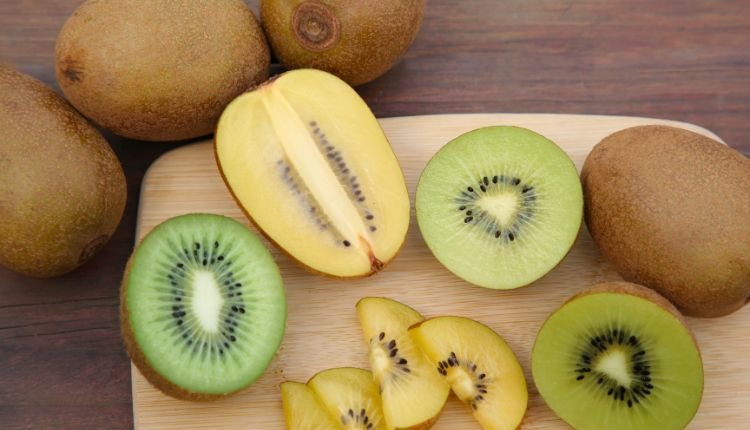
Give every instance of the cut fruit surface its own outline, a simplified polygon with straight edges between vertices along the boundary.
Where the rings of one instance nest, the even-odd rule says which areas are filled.
[[[535,383],[546,403],[564,420],[578,430],[677,430],[685,427],[697,411],[703,391],[703,369],[700,354],[693,337],[681,320],[681,316],[671,304],[654,292],[643,287],[625,283],[608,283],[582,293],[566,303],[549,317],[540,330],[532,351],[532,369]]]
[[[519,427],[527,409],[528,397],[527,385],[520,365],[515,355],[503,339],[488,327],[478,322],[467,318],[446,316],[429,319],[413,327],[409,331],[420,348],[424,351],[440,374],[445,378],[458,398],[470,407],[475,417],[484,430],[515,430]]]
[[[417,346],[408,332],[409,327],[424,320],[420,314],[408,306],[387,298],[364,298],[358,302],[356,308],[369,348],[369,359],[374,378],[380,389],[385,420],[389,430],[396,429],[429,428],[442,411],[449,393],[449,387],[426,356]]]
[[[282,402],[286,425],[288,430],[331,430],[340,429],[340,425],[332,418],[314,393],[312,389],[305,384],[289,381],[281,383],[281,392]]]
[[[564,151],[543,136],[522,128],[501,126],[482,128],[462,135],[445,145],[430,161],[422,173],[416,192],[416,209],[419,226],[425,241],[434,255],[447,269],[470,283],[487,288],[508,289],[527,285],[545,275],[563,259],[575,242],[582,222],[583,200],[581,185],[575,166]]]
[[[256,380],[265,370],[279,347],[284,333],[286,317],[286,299],[279,271],[269,252],[250,230],[232,219],[217,215],[191,214],[173,218],[157,226],[146,236],[130,258],[121,289],[121,328],[128,353],[138,368],[151,383],[169,395],[192,400],[207,400],[238,391]]]
[[[366,370],[354,368],[338,368],[322,371],[317,374],[308,382],[308,386],[313,390],[327,410],[329,414],[336,418],[345,430],[382,430],[386,429],[381,407],[381,398],[371,373]]]
[[[401,169],[380,126],[364,102],[351,87],[333,75],[317,70],[304,69],[288,72],[233,101],[222,115],[216,133],[216,156],[225,181],[240,205],[257,225],[277,244],[295,259],[314,271],[338,277],[365,276],[376,272],[394,257],[404,241],[409,221],[409,199]]]

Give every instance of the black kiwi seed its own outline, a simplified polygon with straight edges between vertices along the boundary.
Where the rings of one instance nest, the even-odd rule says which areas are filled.
[[[536,200],[537,194],[534,186],[524,183],[520,178],[514,177],[507,178],[503,175],[493,175],[491,181],[489,176],[482,176],[478,182],[481,193],[477,192],[474,186],[467,186],[455,200],[459,212],[465,212],[463,223],[471,223],[483,229],[506,245],[515,242],[522,232],[522,225],[533,222],[536,208]],[[477,203],[481,199],[486,195],[491,196],[511,192],[517,193],[520,206],[517,213],[516,219],[506,224],[501,222],[490,213],[481,208]]]
[[[396,339],[387,340],[385,332],[381,332],[376,340],[373,339],[372,342],[376,342],[377,345],[385,351],[387,356],[392,362],[395,371],[390,374],[391,379],[396,380],[403,376],[401,373],[412,373],[407,359],[399,355],[399,349]]]
[[[468,360],[460,359],[452,350],[446,359],[438,362],[437,370],[442,376],[447,376],[449,368],[454,367],[462,368],[472,379],[473,385],[476,390],[476,394],[466,402],[472,409],[476,410],[480,407],[481,403],[485,398],[484,395],[488,394],[488,386],[491,382],[491,379],[487,377],[486,373],[478,371],[478,365]]]
[[[589,337],[582,346],[579,361],[575,364],[574,371],[576,381],[585,380],[584,375],[590,373],[596,376],[591,381],[596,381],[594,385],[599,387],[616,400],[630,408],[641,404],[640,399],[644,399],[651,395],[654,386],[650,377],[651,371],[651,365],[647,351],[641,347],[638,338],[630,333],[625,329],[613,329]],[[596,362],[598,356],[614,346],[631,350],[627,352],[631,357],[630,372],[633,376],[630,386],[623,386],[617,381],[605,374],[591,369],[591,363]]]

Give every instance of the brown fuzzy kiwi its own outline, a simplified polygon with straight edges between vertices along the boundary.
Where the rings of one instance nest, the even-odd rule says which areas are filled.
[[[164,141],[187,139],[211,133],[224,107],[239,94],[268,77],[270,64],[270,51],[260,25],[252,12],[242,0],[194,0],[187,2],[128,0],[89,1],[79,7],[63,26],[56,43],[56,75],[61,88],[72,104],[93,121],[117,134],[134,139]]]
[[[100,133],[93,127],[63,99],[43,83],[0,63],[0,180],[0,264],[25,275],[36,277],[53,277],[69,272],[85,263],[105,245],[120,223],[127,199],[127,184],[123,170],[116,156]]]
[[[415,38],[420,26],[424,12],[426,0],[362,0],[358,1],[340,0],[263,0],[261,4],[261,20],[275,55],[288,69],[313,68],[324,70],[336,75],[353,86],[371,81],[387,72],[406,51]]]
[[[715,317],[728,314],[744,306],[750,296],[750,225],[746,222],[750,217],[750,160],[729,147],[697,133],[668,126],[641,126],[620,131],[607,137],[592,150],[585,163],[581,174],[584,190],[586,223],[593,239],[607,259],[624,279],[655,289],[688,316]]]

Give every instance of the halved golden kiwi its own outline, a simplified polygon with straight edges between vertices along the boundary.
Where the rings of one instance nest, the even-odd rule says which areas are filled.
[[[313,271],[337,277],[359,277],[375,273],[394,257],[404,241],[409,221],[409,199],[401,169],[379,124],[365,103],[349,85],[329,73],[310,69],[290,71],[238,98],[229,105],[221,117],[216,134],[216,157],[225,181],[239,204],[266,235],[296,260]]]

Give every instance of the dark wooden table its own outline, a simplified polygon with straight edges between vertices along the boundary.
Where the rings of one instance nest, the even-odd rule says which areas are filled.
[[[636,115],[688,121],[711,129],[731,145],[750,155],[750,17],[748,0],[503,0],[430,0],[422,30],[405,59],[387,75],[358,89],[378,117],[459,112],[534,112]],[[165,144],[128,141],[106,135],[123,163],[129,186],[129,201],[122,224],[108,246],[89,264],[66,277],[32,281],[0,268],[0,428],[113,429],[132,428],[129,362],[120,342],[118,319],[118,287],[126,259],[132,249],[140,183],[146,168],[161,154],[185,142]],[[59,28],[82,0],[0,0],[0,59],[56,87],[53,69],[54,44]],[[258,1],[249,2],[256,11]]]

